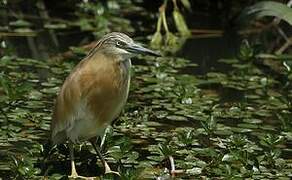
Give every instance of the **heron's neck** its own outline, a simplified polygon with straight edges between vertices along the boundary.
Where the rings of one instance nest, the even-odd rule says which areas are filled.
[[[120,66],[120,67],[124,73],[125,74],[129,75],[127,74],[129,73],[131,66],[131,60],[130,59],[126,59],[124,60],[119,62]]]

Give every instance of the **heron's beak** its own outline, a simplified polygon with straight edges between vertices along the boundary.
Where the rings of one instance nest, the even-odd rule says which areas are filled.
[[[142,46],[137,44],[130,44],[132,45],[128,45],[126,48],[127,51],[137,54],[146,54],[154,56],[161,56],[160,53],[153,51]]]

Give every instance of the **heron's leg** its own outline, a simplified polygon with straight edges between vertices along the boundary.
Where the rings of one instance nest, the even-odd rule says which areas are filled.
[[[71,169],[71,175],[67,177],[70,179],[70,178],[77,179],[75,178],[84,179],[90,179],[92,178],[88,177],[79,176],[76,170],[74,158],[74,146],[72,142],[70,140],[69,143],[69,149],[70,153]]]
[[[97,147],[96,142],[96,138],[92,138],[91,140],[90,138],[90,141],[93,147],[102,163],[105,169],[105,174],[111,173],[116,174],[119,176],[121,175],[118,172],[114,171],[112,171],[110,167],[104,158],[100,151],[100,149],[101,148]]]
[[[73,178],[77,178],[78,176],[75,166],[74,155],[74,147],[72,142],[70,140],[69,142],[69,148],[70,154],[71,168],[71,175],[69,177]]]
[[[104,145],[106,138],[106,136],[109,130],[109,127],[107,127],[104,131],[103,135],[104,136],[100,137],[100,149],[102,149]]]
[[[70,140],[69,143],[69,149],[70,153],[71,169],[71,175],[67,177],[70,179],[72,178],[73,179],[79,179],[92,180],[95,178],[93,177],[86,177],[78,175],[77,171],[76,170],[74,158],[74,147],[72,142]]]

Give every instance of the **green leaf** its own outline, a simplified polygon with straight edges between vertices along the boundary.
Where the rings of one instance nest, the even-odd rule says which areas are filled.
[[[188,1],[190,0],[181,0],[182,5],[189,11],[191,12],[192,11],[190,2]]]
[[[173,16],[175,23],[177,29],[179,33],[183,36],[190,36],[191,34],[191,33],[188,27],[187,26],[187,25],[183,16],[180,12],[178,8],[175,8],[173,11]]]
[[[160,32],[155,32],[155,33],[152,37],[151,43],[151,47],[156,48],[160,47],[162,43],[162,39],[163,40],[161,32],[159,31]]]
[[[20,19],[9,23],[9,25],[17,27],[30,27],[31,25],[31,23],[27,21]]]
[[[177,43],[178,37],[174,35],[174,34],[170,32],[166,32],[166,44],[170,46],[175,46]]]
[[[255,5],[245,8],[240,15],[238,19],[239,22],[244,22],[248,21],[252,19],[259,18],[266,16],[273,16],[281,19],[287,22],[291,25],[292,25],[292,9],[286,5],[278,2],[268,1],[263,1],[261,2],[255,4]]]

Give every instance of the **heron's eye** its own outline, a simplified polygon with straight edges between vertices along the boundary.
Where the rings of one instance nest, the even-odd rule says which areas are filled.
[[[117,41],[116,44],[116,46],[121,47],[125,46],[127,44],[125,42],[121,41]]]

